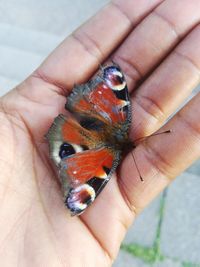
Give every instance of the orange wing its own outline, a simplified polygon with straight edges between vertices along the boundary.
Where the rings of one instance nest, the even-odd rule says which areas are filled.
[[[56,118],[47,135],[47,139],[49,140],[50,152],[51,157],[59,168],[65,203],[70,210],[72,214],[80,214],[91,204],[107,183],[120,160],[121,153],[111,139],[111,144],[107,144],[109,139],[115,137],[115,132],[117,128],[116,138],[121,140],[126,139],[131,120],[131,107],[126,82],[123,74],[117,64],[103,67],[98,74],[91,79],[88,83],[74,87],[72,92],[67,99],[66,108],[71,111],[77,120],[60,115]]]
[[[70,210],[73,215],[81,214],[95,199],[102,190],[109,180],[112,174],[115,170],[119,162],[120,158],[119,152],[115,152],[105,147],[101,147],[103,148],[89,150],[78,153],[67,158],[62,160],[60,174],[63,188],[65,203]]]
[[[68,98],[66,106],[68,110],[73,109],[73,113],[83,116],[93,117],[102,121],[106,123],[116,123],[125,121],[127,116],[123,109],[127,102],[123,100],[117,98],[113,91],[104,83],[100,82],[92,91],[88,92],[85,91],[84,97],[81,96],[81,86],[75,88],[69,98]],[[73,108],[71,108],[70,103],[73,102]],[[78,90],[79,94],[77,96],[75,91]]]
[[[91,149],[97,146],[100,141],[98,137],[98,134],[94,132],[90,132],[90,131],[82,127],[76,120],[72,119],[61,114],[57,117],[56,117],[46,136],[49,142],[50,151],[50,155],[53,160],[59,168],[61,161],[63,157],[80,152],[87,149]]]
[[[111,176],[111,175],[118,165],[120,157],[120,152],[111,149],[105,146],[98,138],[98,133],[94,131],[90,131],[84,128],[74,119],[59,115],[54,121],[47,135],[47,139],[49,140],[50,152],[51,157],[59,168],[60,177],[64,195],[65,202],[72,214],[81,214],[94,200],[107,183]]]
[[[103,69],[91,80],[87,83],[82,85],[75,86],[72,91],[69,97],[67,98],[66,109],[69,110],[77,116],[78,118],[83,117],[95,118],[107,124],[122,123],[126,121],[129,123],[131,119],[131,109],[127,86],[123,74],[118,66],[108,66]]]
[[[63,174],[61,175],[65,174],[69,179],[71,184],[74,185],[85,183],[91,179],[91,178],[96,177],[104,179],[107,179],[107,176],[108,170],[111,170],[113,166],[113,162],[115,158],[112,151],[110,149],[103,147],[104,148],[95,149],[84,151],[63,159],[62,162],[62,166],[61,166]]]

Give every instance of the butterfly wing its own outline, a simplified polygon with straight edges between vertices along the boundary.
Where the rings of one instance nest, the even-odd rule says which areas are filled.
[[[92,122],[97,120],[110,125],[110,124],[125,123],[130,124],[131,118],[131,108],[128,91],[125,79],[120,67],[115,65],[105,67],[91,80],[87,83],[82,85],[76,86],[74,88],[67,100],[66,107],[70,111],[75,114],[75,116],[79,118],[81,124],[85,124],[85,117],[87,121],[88,116]]]
[[[74,115],[75,119],[65,117],[61,114],[56,118],[47,135],[47,139],[49,140],[50,152],[51,157],[59,169],[61,182],[64,194],[64,200],[66,205],[74,215],[82,213],[94,200],[107,183],[120,160],[121,154],[121,150],[115,146],[115,141],[121,143],[128,138],[128,132],[131,120],[131,107],[127,87],[124,76],[119,66],[115,64],[103,67],[88,83],[74,87],[71,93],[67,99],[66,108]]]
[[[98,135],[94,133],[90,133],[88,130],[83,128],[77,121],[72,118],[67,117],[61,114],[57,117],[56,117],[46,136],[49,142],[50,156],[58,168],[59,167],[63,158],[79,152],[81,152],[87,149],[91,149],[95,147],[96,143],[98,143]]]
[[[100,143],[98,136],[88,130],[83,128],[76,120],[59,115],[55,120],[48,133],[47,138],[49,141],[51,157],[59,168],[60,172],[60,176],[64,197],[64,202],[70,210],[73,215],[82,213],[94,200],[109,180],[111,175],[116,168],[120,157],[120,153],[109,148]]]
[[[62,166],[60,172],[66,205],[70,210],[73,215],[81,214],[95,199],[102,190],[109,180],[119,161],[119,156],[118,152],[115,152],[106,148],[107,147],[98,148],[82,152],[67,158],[62,161]],[[69,183],[70,180],[70,187]]]

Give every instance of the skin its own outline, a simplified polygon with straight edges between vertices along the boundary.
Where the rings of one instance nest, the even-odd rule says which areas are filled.
[[[200,94],[198,94],[175,115],[160,129],[163,124],[191,93],[194,87],[199,83],[200,75],[200,0],[194,0],[154,0],[150,1],[142,0],[116,0],[112,2],[60,44],[33,74],[6,95],[0,99],[0,244],[0,256],[1,266],[88,266],[111,266],[118,253],[120,244],[128,228],[133,222],[137,214],[180,173],[200,157]],[[133,120],[130,136],[132,140],[151,134],[156,131],[171,129],[172,133],[155,136],[140,142],[133,152],[144,182],[141,182],[131,153],[126,156],[117,172],[92,206],[81,217],[71,217],[62,203],[62,195],[55,170],[48,156],[48,146],[44,136],[56,115],[64,112],[65,96],[69,94],[74,84],[85,82],[98,69],[99,64],[110,58],[120,64],[126,76],[131,96],[133,111]]]

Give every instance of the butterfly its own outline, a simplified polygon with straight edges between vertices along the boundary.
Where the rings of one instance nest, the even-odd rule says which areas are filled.
[[[113,63],[101,67],[97,74],[90,79],[87,83],[79,85],[75,85],[71,93],[68,97],[65,107],[71,114],[67,116],[61,114],[56,117],[46,136],[49,142],[50,156],[59,170],[59,175],[62,187],[64,198],[64,203],[70,211],[72,215],[80,215],[96,198],[108,182],[122,159],[123,151],[134,147],[134,143],[129,140],[129,132],[131,121],[131,104],[124,75],[119,65]]]

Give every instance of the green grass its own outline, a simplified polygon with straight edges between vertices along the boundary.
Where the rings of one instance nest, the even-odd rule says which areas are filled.
[[[165,202],[167,191],[165,190],[162,197],[160,202],[159,217],[155,240],[152,246],[153,247],[145,247],[141,245],[132,243],[130,244],[123,244],[121,245],[121,249],[144,261],[145,263],[152,264],[158,261],[162,261],[167,258],[169,258],[163,255],[162,254],[160,249],[161,229],[162,224],[163,220],[165,207]],[[182,267],[200,267],[200,264],[196,264],[188,262],[182,262]],[[175,262],[180,260],[174,259],[170,259]]]
[[[163,194],[160,204],[159,216],[159,220],[154,243],[152,247],[146,247],[136,244],[122,244],[121,249],[125,251],[126,251],[134,256],[139,258],[143,260],[145,262],[150,264],[155,262],[164,260],[165,257],[162,254],[160,250],[160,245],[161,227],[163,219],[165,203],[166,194],[166,190]]]
[[[200,264],[195,264],[188,262],[183,262],[182,265],[182,267],[200,267]]]
[[[141,246],[136,244],[127,244],[129,245],[123,244],[121,247],[122,250],[126,251],[131,254],[138,258],[142,259],[144,262],[149,263],[153,263],[158,260],[163,260],[163,258],[160,254],[158,258],[158,255],[156,250],[153,246],[152,248],[144,247]]]

